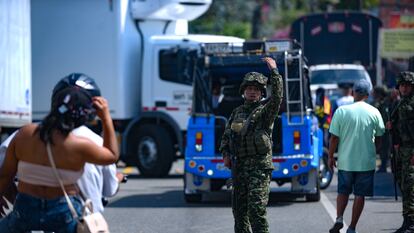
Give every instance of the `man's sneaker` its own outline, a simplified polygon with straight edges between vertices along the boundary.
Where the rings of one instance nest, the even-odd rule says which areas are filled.
[[[340,233],[340,229],[344,228],[343,227],[343,223],[342,221],[338,221],[338,219],[337,219],[333,226],[329,231],[329,233]]]
[[[359,233],[354,230],[354,229],[348,228],[346,232],[347,233]]]

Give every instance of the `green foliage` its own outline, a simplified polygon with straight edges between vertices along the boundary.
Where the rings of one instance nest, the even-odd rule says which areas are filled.
[[[245,38],[249,38],[251,33],[251,23],[249,22],[226,22],[223,28],[223,35],[236,36],[236,37]]]
[[[212,5],[208,11],[204,15],[197,19],[189,23],[189,29],[190,33],[194,33],[215,34],[221,35],[236,36],[244,38],[249,38],[251,31],[251,23],[250,23],[252,15],[255,5],[255,0],[214,0]]]

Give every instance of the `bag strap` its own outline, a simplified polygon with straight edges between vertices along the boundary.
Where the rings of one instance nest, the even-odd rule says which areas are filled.
[[[241,134],[243,137],[247,134],[250,124],[251,126],[251,121],[253,117],[253,115],[254,115],[265,106],[262,105],[260,105],[257,107],[251,112],[246,120],[246,121],[241,130]]]
[[[64,185],[56,168],[56,167],[52,154],[52,153],[49,141],[46,148],[49,160],[50,163],[53,169],[54,174],[57,179],[64,194],[65,198],[67,202],[72,215],[75,219],[78,219],[78,214],[77,214],[72,202],[69,197],[65,190]]]

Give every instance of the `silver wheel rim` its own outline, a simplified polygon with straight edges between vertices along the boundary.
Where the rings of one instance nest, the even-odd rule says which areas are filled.
[[[157,158],[157,146],[155,141],[153,138],[146,136],[141,139],[138,146],[138,158],[142,166],[147,169],[152,169],[155,164],[156,164]]]

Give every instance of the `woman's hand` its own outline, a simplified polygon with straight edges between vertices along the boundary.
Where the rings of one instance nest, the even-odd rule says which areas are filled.
[[[93,102],[93,106],[95,107],[97,116],[102,120],[106,119],[109,117],[110,119],[110,114],[107,100],[105,98],[98,96],[100,97],[94,97],[92,98]]]

